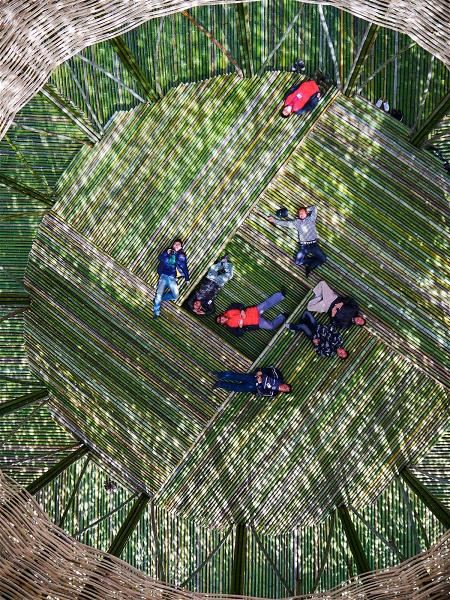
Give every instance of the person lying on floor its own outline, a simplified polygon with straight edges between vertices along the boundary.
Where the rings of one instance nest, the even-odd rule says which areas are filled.
[[[320,325],[310,311],[305,311],[299,323],[295,324],[287,324],[286,328],[292,331],[299,331],[305,334],[308,339],[312,342],[315,351],[318,356],[325,357],[336,355],[341,359],[346,359],[348,356],[348,351],[344,348],[342,336],[334,325]]]
[[[272,216],[268,217],[269,222],[275,226],[294,229],[297,231],[298,239],[300,246],[295,258],[295,264],[305,267],[305,276],[308,277],[311,271],[327,261],[326,256],[318,244],[316,227],[317,209],[314,205],[309,207],[299,207],[297,214],[297,218],[291,219],[279,219]]]
[[[359,307],[356,301],[350,297],[338,295],[326,282],[322,280],[313,288],[314,298],[307,304],[307,310],[311,312],[323,313],[326,312],[330,319],[330,323],[341,329],[346,329],[353,325],[362,326],[366,324],[365,318],[359,314]]]
[[[201,282],[197,290],[192,293],[187,302],[188,308],[197,315],[208,315],[215,313],[215,306],[214,301],[220,291],[223,287],[233,276],[233,265],[229,262],[227,254],[221,259],[210,267],[209,271]]]
[[[239,336],[252,329],[262,329],[273,330],[280,326],[286,319],[286,313],[281,313],[272,321],[267,321],[262,314],[283,300],[285,296],[282,292],[277,292],[258,305],[246,307],[238,303],[232,304],[227,310],[216,317],[216,322],[220,325],[227,327],[232,333]]]
[[[320,91],[317,83],[313,80],[309,80],[299,84],[297,84],[288,91],[284,99],[284,105],[280,113],[283,118],[287,118],[294,114],[300,115],[313,110],[319,102],[320,98]]]
[[[177,300],[179,293],[177,281],[177,274],[179,273],[184,277],[186,282],[190,281],[186,255],[183,249],[183,243],[181,239],[176,239],[170,248],[161,253],[158,258],[159,263],[157,271],[159,276],[154,301],[153,313],[155,318],[159,318],[162,302],[173,301]],[[166,292],[167,288],[170,291]]]
[[[279,393],[288,393],[292,391],[292,387],[283,382],[283,377],[280,371],[274,367],[258,369],[251,373],[242,373],[231,371],[220,371],[214,373],[218,381],[213,386],[213,388],[221,388],[232,392],[253,393],[262,396],[271,397],[275,396]]]

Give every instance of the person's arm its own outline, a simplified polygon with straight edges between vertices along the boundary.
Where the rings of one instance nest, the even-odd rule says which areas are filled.
[[[228,327],[228,331],[234,335],[238,337],[239,337],[243,336],[246,330],[245,327]]]
[[[269,217],[268,218],[269,222],[277,226],[287,228],[296,229],[296,224],[295,226],[296,219],[288,219],[284,220],[276,219],[275,217],[271,216]]]
[[[170,253],[170,249],[168,249],[164,251],[158,256],[158,259],[160,262],[164,260]]]
[[[226,261],[225,260],[223,264],[222,265],[225,272],[221,275],[221,277],[223,284],[227,283],[233,276],[233,266],[230,262]]]
[[[181,252],[178,256],[178,265],[177,265],[179,269],[182,273],[186,282],[188,282],[190,278],[187,263],[187,259],[186,254],[182,253]]]
[[[314,220],[316,220],[317,216],[317,207],[315,206],[309,206],[307,209],[308,216],[309,216]]]

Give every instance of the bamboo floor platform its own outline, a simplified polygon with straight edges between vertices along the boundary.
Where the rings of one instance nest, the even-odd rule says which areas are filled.
[[[32,252],[26,282],[34,300],[27,318],[27,344],[33,368],[43,377],[53,394],[52,403],[63,420],[81,430],[97,451],[125,466],[132,481],[157,494],[162,505],[216,527],[245,518],[267,532],[320,520],[334,504],[347,500],[361,507],[381,493],[401,466],[422,455],[446,425],[441,304],[444,292],[442,284],[444,185],[433,158],[409,146],[398,125],[360,101],[348,101],[331,93],[314,115],[286,122],[278,117],[274,101],[287,86],[288,74],[272,74],[238,83],[232,76],[174,89],[154,108],[139,107],[129,118],[121,114],[94,150],[82,149],[62,179],[53,213],[45,218]],[[239,272],[219,301],[225,303],[242,289],[239,301],[256,302],[283,285],[291,288],[285,305],[294,320],[306,304],[308,290],[318,278],[307,281],[291,262],[296,242],[266,224],[261,215],[283,204],[291,209],[300,202],[319,206],[319,229],[329,261],[321,271],[331,284],[358,297],[370,327],[346,335],[352,358],[342,363],[316,359],[303,339],[284,330],[272,336],[260,331],[239,340],[225,339],[179,307],[171,306],[155,324],[150,318],[156,256],[173,236],[184,235],[195,284],[215,258],[228,248]],[[221,365],[245,371],[255,361],[282,366],[286,379],[294,384],[294,394],[269,401],[210,392],[211,372]],[[439,324],[433,331],[426,327],[428,314]]]

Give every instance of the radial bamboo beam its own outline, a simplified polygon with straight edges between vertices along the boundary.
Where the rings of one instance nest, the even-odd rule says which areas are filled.
[[[234,57],[232,56],[230,51],[224,46],[200,23],[186,10],[180,13],[186,18],[200,31],[205,34],[208,38],[226,57],[233,66],[234,66],[239,77],[243,77],[244,76],[243,72],[241,68]]]
[[[411,143],[416,146],[420,146],[427,136],[439,122],[450,110],[450,92],[448,92],[442,99],[425,121],[421,124],[414,128],[410,135]]]
[[[109,554],[120,558],[124,548],[137,525],[151,498],[147,494],[142,493],[131,508],[119,531],[113,541],[108,551]]]
[[[409,487],[422,501],[430,510],[439,521],[448,529],[450,528],[450,512],[433,494],[429,492],[423,484],[413,475],[409,469],[406,468],[401,471],[400,475],[404,481]]]
[[[53,206],[55,200],[50,196],[44,194],[2,173],[0,173],[0,184],[2,184],[22,194],[39,201],[50,207]]]
[[[87,117],[83,115],[82,111],[75,106],[73,102],[64,96],[54,85],[48,83],[42,88],[41,93],[51,102],[68,118],[83,132],[92,143],[98,142],[101,136],[91,125]]]
[[[340,506],[338,509],[338,513],[344,530],[351,553],[355,561],[358,573],[359,575],[370,571],[370,564],[364,552],[361,541],[356,531],[356,529],[351,519],[348,509],[344,506]]]
[[[343,88],[343,93],[348,96],[354,96],[357,80],[362,70],[366,60],[377,38],[380,27],[372,23],[370,23],[365,32],[363,39],[361,43],[347,79]]]
[[[90,461],[90,455],[88,455],[78,477],[75,483],[71,494],[67,502],[59,521],[59,527],[63,527],[63,525],[68,513],[71,508],[77,494],[83,477]]]
[[[138,64],[129,47],[124,41],[122,37],[119,36],[110,40],[110,43],[120,59],[123,65],[140,86],[145,95],[146,99],[151,101],[155,101],[159,99],[159,95],[152,87],[144,72]]]
[[[243,595],[244,593],[245,572],[247,537],[247,531],[245,523],[241,522],[237,524],[235,532],[235,540],[231,578],[230,595]]]
[[[253,56],[251,37],[251,30],[248,4],[240,2],[236,4],[238,27],[238,32],[242,56],[244,60],[244,71],[246,76],[250,77],[254,75]]]
[[[37,391],[14,398],[5,402],[0,405],[0,417],[3,417],[12,412],[43,399],[48,396],[48,389],[39,389]]]
[[[52,481],[71,465],[84,456],[90,449],[86,446],[82,445],[76,450],[64,458],[30,484],[26,488],[29,493],[33,495],[35,494]]]

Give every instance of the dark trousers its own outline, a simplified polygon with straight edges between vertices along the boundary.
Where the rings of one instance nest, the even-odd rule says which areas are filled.
[[[303,108],[296,112],[297,115],[303,114],[307,112],[311,111],[317,106],[319,102],[319,98],[318,94],[314,94],[308,102]]]
[[[215,386],[233,392],[244,392],[256,393],[256,379],[254,374],[250,373],[239,373],[231,371],[222,371],[215,374],[218,380]]]
[[[299,323],[290,325],[290,329],[293,330],[302,332],[311,340],[312,340],[317,330],[318,323],[314,316],[309,311],[305,311],[303,314]]]
[[[326,262],[326,256],[322,250],[317,242],[310,244],[300,244],[300,248],[295,258],[295,263],[300,266],[302,265],[306,266],[311,270],[315,269],[322,264]]]

